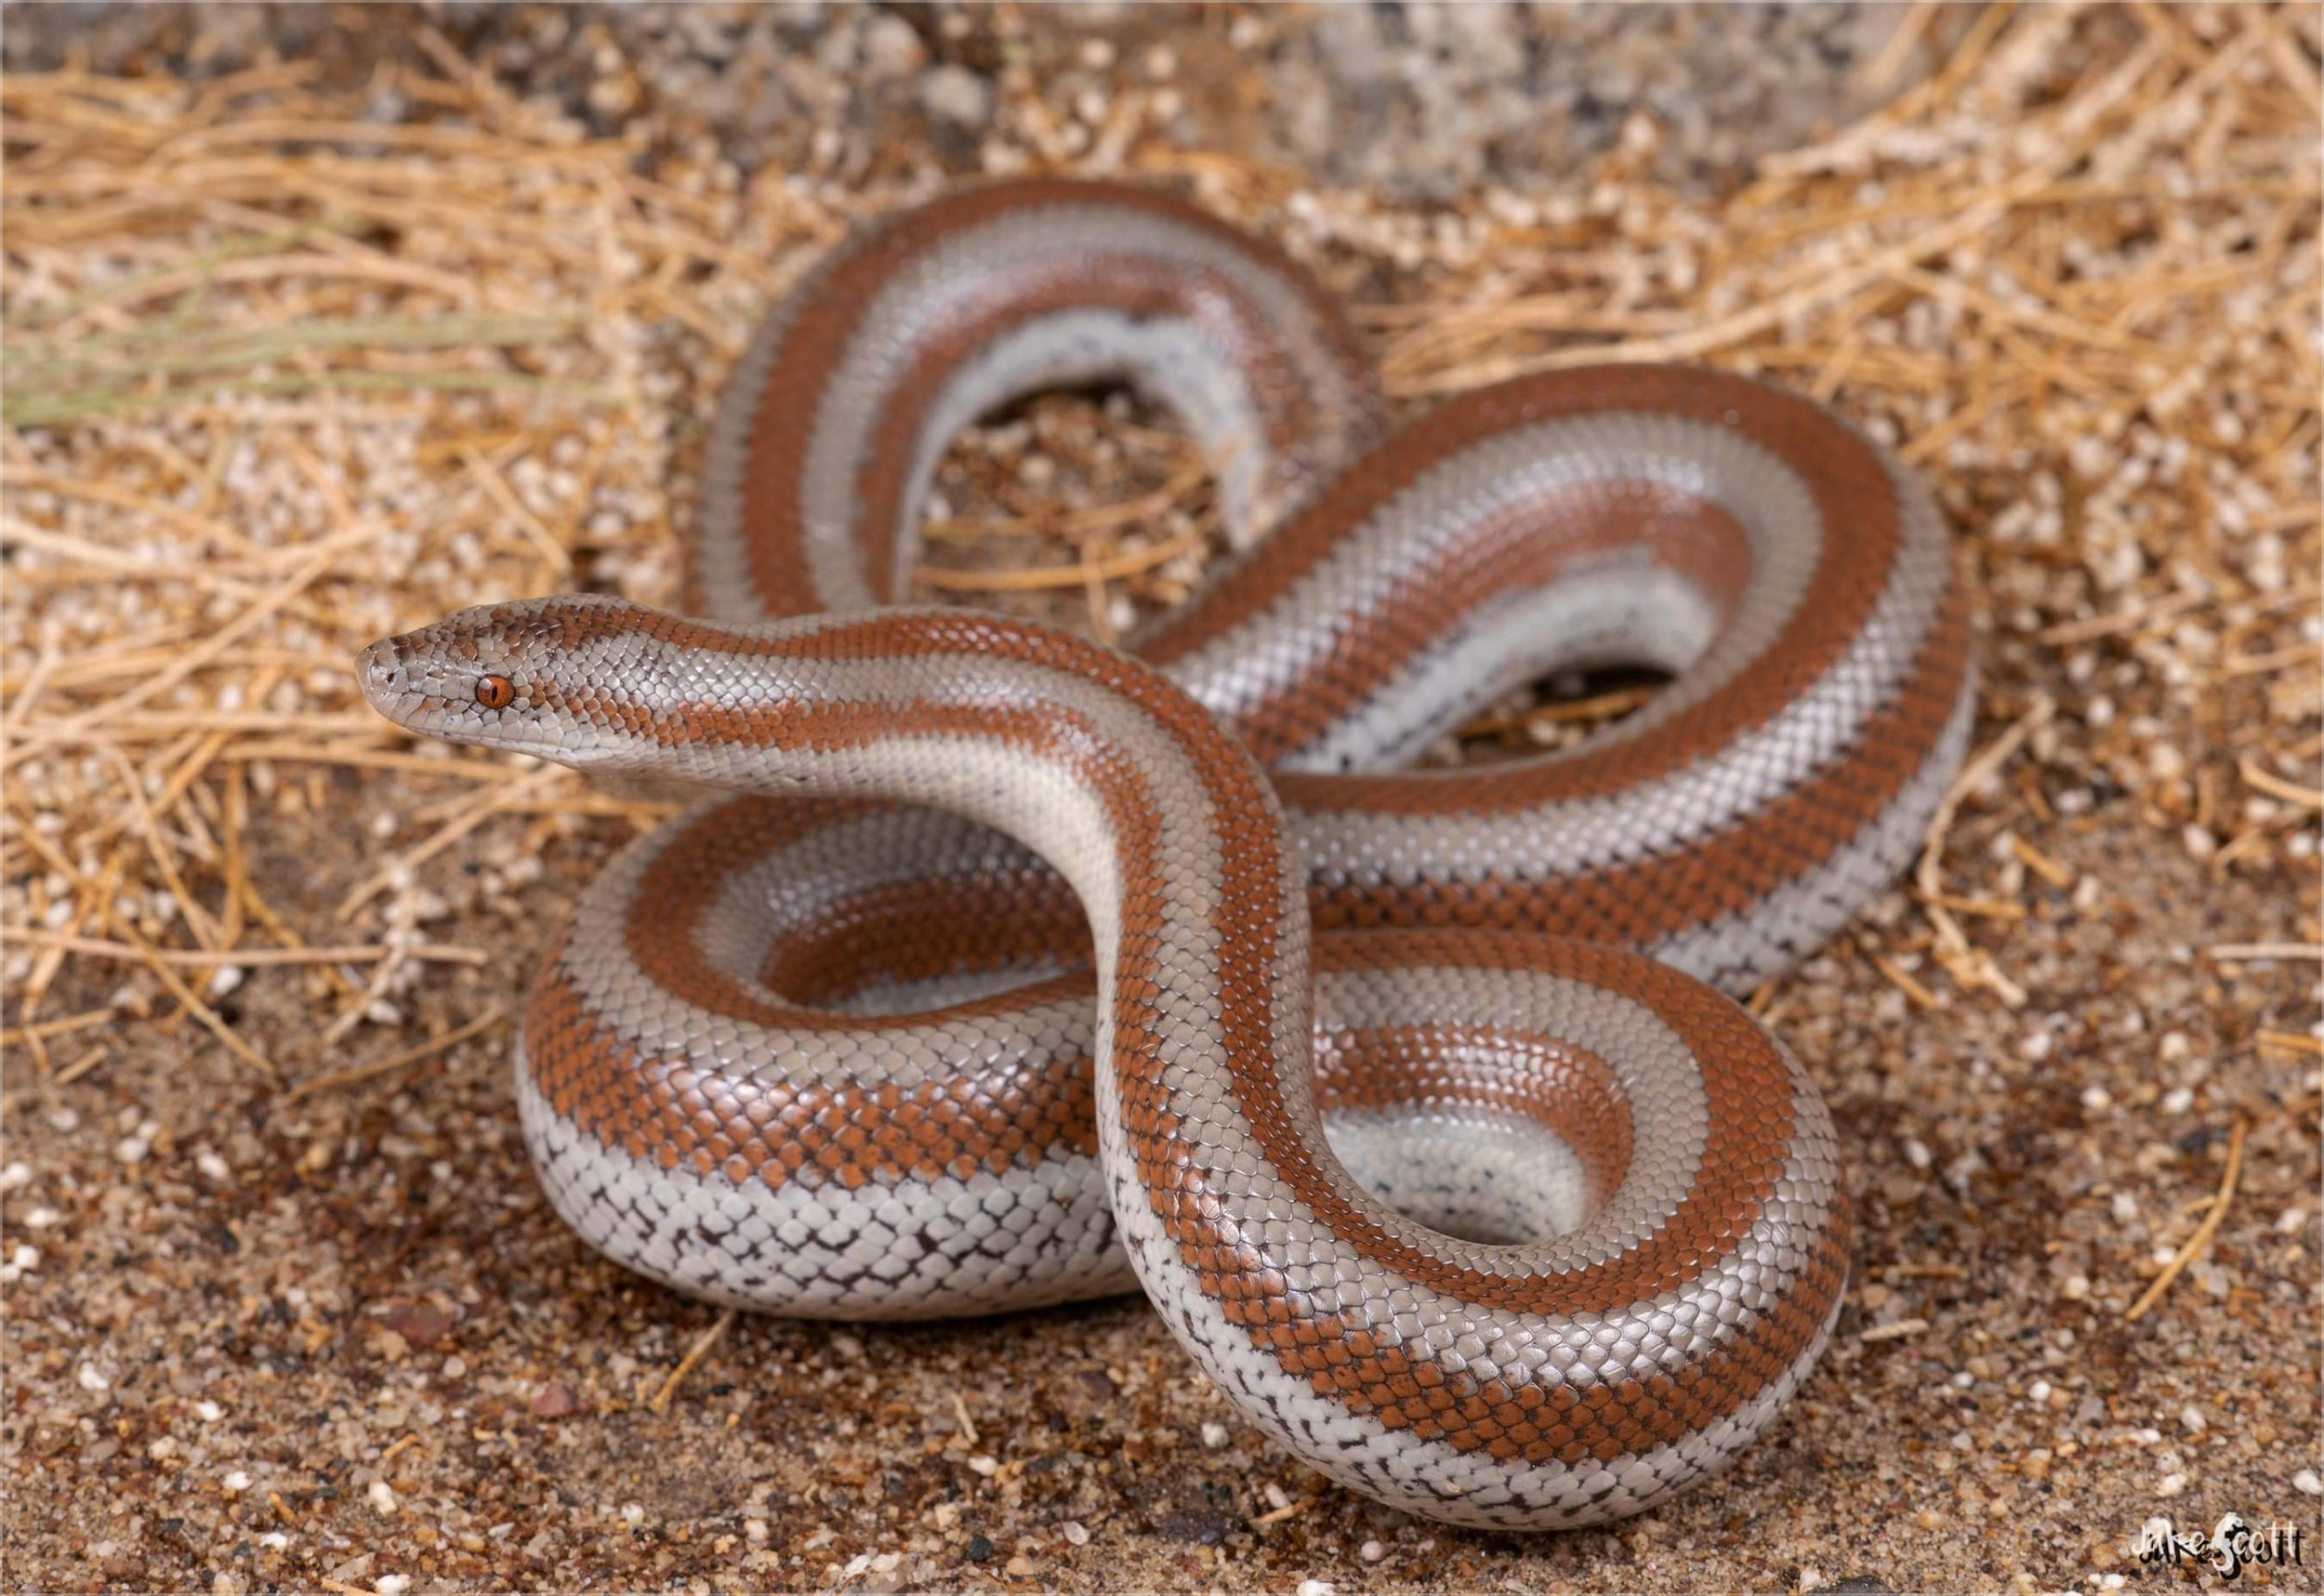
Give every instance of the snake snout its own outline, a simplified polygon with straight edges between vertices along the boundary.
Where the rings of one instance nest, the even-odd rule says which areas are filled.
[[[403,645],[404,639],[391,638],[372,643],[356,653],[353,670],[359,688],[376,712],[399,725],[414,730],[420,712],[441,694],[430,691],[423,678],[425,672]]]

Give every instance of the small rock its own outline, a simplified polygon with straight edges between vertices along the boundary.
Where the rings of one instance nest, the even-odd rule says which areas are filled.
[[[926,58],[926,49],[908,23],[891,14],[881,14],[868,20],[862,44],[863,59],[874,77],[880,79],[897,79],[918,68]]]
[[[403,1339],[406,1343],[416,1346],[432,1345],[451,1328],[452,1317],[443,1310],[430,1303],[396,1302],[390,1305],[380,1316],[379,1323]]]
[[[560,1418],[576,1415],[584,1411],[584,1405],[573,1388],[561,1381],[554,1381],[542,1389],[532,1405],[533,1415],[542,1418]]]
[[[948,63],[933,68],[922,77],[918,91],[919,102],[930,116],[971,132],[981,131],[989,120],[992,109],[992,90],[984,79],[959,66]]]

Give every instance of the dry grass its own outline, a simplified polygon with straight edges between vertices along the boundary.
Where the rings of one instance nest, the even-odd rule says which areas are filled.
[[[581,816],[643,814],[568,777],[403,744],[355,700],[345,662],[355,645],[480,599],[588,584],[662,599],[713,386],[758,312],[855,218],[913,196],[735,173],[701,152],[640,173],[631,142],[594,139],[503,94],[432,45],[439,71],[390,73],[412,120],[380,125],[293,62],[194,86],[60,73],[8,81],[5,644],[7,1039],[51,1072],[50,1045],[122,1017],[205,1025],[252,1069],[292,1082],[371,1030],[388,1068],[414,1053],[395,1000],[431,961],[478,956],[429,941],[425,866],[480,827],[535,839]],[[1349,290],[1401,400],[1598,359],[1684,359],[1771,375],[1838,403],[1920,465],[1971,539],[1990,625],[1988,729],[1912,884],[1913,909],[1866,925],[1864,952],[1915,1006],[2024,1001],[2010,969],[2028,881],[2075,887],[2014,831],[2056,817],[2049,792],[2100,777],[2134,793],[2159,846],[2193,850],[2220,876],[2313,857],[2319,791],[2316,10],[1994,7],[1935,78],[1722,202],[1691,202],[1642,178],[1656,134],[1641,124],[1585,191],[1547,202],[1493,193],[1453,214],[1404,213],[1217,152],[1186,152],[1154,138],[1134,94],[1113,103],[1084,166],[1170,183],[1281,239]],[[1107,635],[1190,590],[1216,540],[1199,462],[1121,404],[1043,403],[956,448],[941,491],[997,513],[934,516],[923,593],[1031,606]],[[247,870],[253,827],[319,828],[329,769],[401,773],[440,796],[351,846],[378,851],[375,871],[337,903],[269,901]],[[314,1022],[264,1056],[215,1009],[241,982],[300,982]],[[1573,735],[1591,712],[1525,698],[1472,727],[1474,743],[1534,746]],[[112,991],[107,1007],[70,1010],[57,995]],[[1037,123],[1019,157],[1044,160]]]

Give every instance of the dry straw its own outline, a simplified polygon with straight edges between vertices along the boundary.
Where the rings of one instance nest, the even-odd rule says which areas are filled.
[[[714,385],[756,315],[854,218],[914,195],[732,171],[707,153],[668,155],[646,177],[632,142],[594,138],[508,98],[429,39],[437,66],[343,93],[294,62],[194,86],[57,73],[7,82],[5,604],[7,1040],[47,1072],[49,1044],[110,1023],[196,1024],[268,1078],[363,1080],[436,1055],[404,1009],[420,970],[479,954],[429,937],[458,850],[497,883],[520,883],[538,849],[599,816],[651,814],[568,777],[403,744],[357,702],[344,662],[357,644],[483,598],[586,584],[664,599]],[[1170,145],[1139,91],[1125,89],[1089,154],[1033,120],[1010,157],[1171,184],[1289,245],[1350,293],[1394,396],[1412,402],[1497,378],[1609,359],[1684,359],[1768,375],[1829,400],[1901,449],[1939,488],[1980,583],[1991,683],[1978,754],[1946,806],[1904,912],[1862,929],[1868,962],[1919,1008],[2023,1002],[2012,958],[2049,889],[2089,890],[2014,833],[2058,818],[2052,794],[2103,780],[2132,791],[2160,845],[2197,851],[2221,877],[2312,855],[2318,808],[2317,13],[2312,8],[2000,7],[1982,13],[1943,70],[1864,123],[1774,161],[1729,198],[1691,200],[1645,176],[1656,130],[1640,122],[1590,182],[1551,197],[1489,192],[1449,213],[1406,211],[1233,155]],[[922,594],[1018,606],[1111,635],[1190,589],[1219,542],[1201,461],[1133,413],[1078,402],[1046,404],[956,449],[931,523]],[[1625,690],[1594,706],[1512,701],[1468,729],[1473,749],[1552,745],[1639,699]],[[218,1007],[237,983],[267,987],[305,1018],[245,1036]],[[381,92],[414,108],[405,124],[363,118]],[[317,850],[286,868],[277,838]]]

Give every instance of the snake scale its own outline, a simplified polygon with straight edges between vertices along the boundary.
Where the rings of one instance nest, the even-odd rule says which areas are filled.
[[[1833,1127],[1810,1077],[1730,996],[1789,968],[1906,863],[1960,761],[1972,706],[1967,611],[1934,505],[1895,461],[1818,404],[1729,374],[1647,365],[1573,369],[1470,392],[1392,431],[1357,340],[1319,286],[1276,250],[1161,192],[1037,178],[963,191],[861,228],[774,310],[739,362],[708,444],[682,617],[594,595],[492,604],[365,650],[357,669],[372,703],[413,732],[720,789],[618,855],[557,936],[526,1011],[515,1080],[526,1141],[556,1209],[609,1258],[693,1295],[786,1314],[871,1319],[986,1312],[1143,1287],[1185,1349],[1251,1420],[1327,1475],[1398,1507],[1463,1525],[1561,1527],[1633,1513],[1725,1463],[1764,1427],[1815,1362],[1841,1305],[1849,1238]],[[962,425],[1034,389],[1118,379],[1166,405],[1204,446],[1237,556],[1222,576],[1117,651],[988,613],[894,607],[934,468]],[[1570,750],[1460,771],[1405,769],[1415,751],[1512,686],[1556,670],[1620,663],[1670,673],[1644,707]]]

